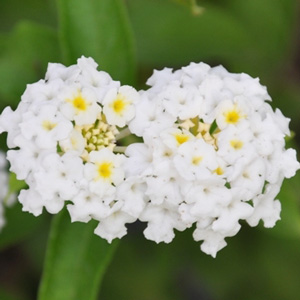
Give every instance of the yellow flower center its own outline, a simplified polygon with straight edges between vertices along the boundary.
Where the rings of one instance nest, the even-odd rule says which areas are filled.
[[[235,124],[240,120],[241,116],[238,110],[236,108],[232,110],[231,110],[226,113],[225,114],[225,119],[227,123],[231,124]]]
[[[104,162],[100,164],[99,164],[98,168],[98,172],[99,176],[100,177],[104,179],[109,179],[111,177],[112,173],[113,166],[112,162]]]
[[[202,156],[194,156],[192,160],[192,164],[193,164],[197,166],[199,165],[203,158]]]
[[[57,126],[57,123],[52,123],[52,122],[48,120],[44,120],[42,124],[42,127],[47,131],[51,131],[53,129]]]
[[[232,140],[231,139],[230,144],[235,150],[238,150],[242,148],[243,146],[243,142],[239,140]]]
[[[177,134],[176,133],[175,138],[176,140],[179,145],[180,145],[188,141],[190,138],[188,135],[181,133]]]
[[[218,175],[223,175],[224,174],[224,170],[220,167],[219,167],[213,171]]]
[[[74,107],[77,111],[85,111],[87,109],[88,105],[86,101],[83,97],[81,93],[79,93],[71,102]]]
[[[127,104],[127,103],[123,97],[120,96],[122,95],[118,95],[118,97],[113,101],[112,106],[113,109],[115,113],[119,114],[123,114],[122,113],[124,110]]]

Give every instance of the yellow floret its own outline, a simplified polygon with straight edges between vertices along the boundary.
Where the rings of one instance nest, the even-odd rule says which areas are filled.
[[[100,164],[99,164],[98,168],[98,172],[99,176],[100,177],[104,179],[108,179],[112,176],[112,172],[113,164],[110,162],[104,162]]]
[[[180,145],[188,141],[190,138],[188,135],[181,133],[180,134],[176,134],[175,137],[176,140],[179,145]]]
[[[50,131],[57,126],[57,123],[54,123],[48,120],[44,120],[42,124],[42,126],[46,131]]]
[[[243,142],[240,140],[232,140],[231,139],[230,144],[235,150],[239,150],[240,149],[243,147]]]

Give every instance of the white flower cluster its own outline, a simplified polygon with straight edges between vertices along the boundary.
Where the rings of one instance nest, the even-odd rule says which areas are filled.
[[[140,214],[139,219],[149,223],[144,232],[146,238],[159,242],[170,242],[174,237],[174,229],[181,231],[196,224],[193,236],[196,241],[202,241],[201,250],[213,256],[226,245],[225,238],[236,235],[240,228],[239,220],[245,220],[252,226],[256,226],[261,219],[266,227],[272,227],[280,217],[281,204],[275,198],[279,191],[284,178],[292,177],[299,167],[294,149],[285,150],[285,135],[289,134],[288,121],[277,108],[275,113],[266,101],[271,99],[266,90],[258,81],[245,74],[231,74],[221,66],[212,68],[204,63],[192,64],[174,72],[170,68],[155,72],[147,82],[151,87],[146,91],[141,93],[141,99],[136,108],[136,116],[129,125],[130,130],[137,135],[143,137],[144,143],[130,145],[126,153],[138,166],[129,174],[138,178],[145,199],[140,205]]]
[[[94,232],[110,242],[115,238],[120,238],[127,233],[125,224],[140,220],[148,223],[144,232],[146,239],[169,243],[175,236],[174,229],[182,231],[196,224],[194,239],[202,242],[201,250],[213,256],[226,245],[225,238],[236,234],[240,228],[240,219],[255,227],[261,219],[266,227],[272,227],[280,217],[280,203],[276,198],[284,178],[292,177],[299,167],[294,149],[285,150],[285,136],[289,134],[288,121],[278,109],[274,111],[266,101],[271,100],[266,90],[258,81],[245,74],[231,74],[222,67],[212,68],[205,64],[192,64],[174,72],[170,68],[155,72],[147,82],[151,87],[146,91],[138,92],[130,86],[121,86],[106,73],[97,69],[97,64],[90,58],[81,57],[75,65],[68,67],[58,64],[49,64],[45,79],[28,86],[17,109],[13,111],[8,106],[0,116],[0,132],[7,132],[8,159],[18,179],[25,180],[29,188],[21,191],[19,198],[24,210],[39,216],[44,207],[51,213],[56,213],[62,209],[66,201],[72,221],[88,222],[92,218],[100,222]],[[143,143],[133,143],[126,147],[119,143],[129,132],[143,138]]]
[[[10,170],[17,174],[17,179],[25,181],[30,188],[20,191],[19,200],[23,206],[23,210],[37,215],[41,214],[44,206],[50,213],[58,213],[63,207],[65,201],[71,201],[68,207],[72,220],[86,222],[92,218],[101,221],[95,232],[109,240],[113,238],[123,236],[126,232],[125,222],[134,222],[134,218],[121,211],[122,202],[116,200],[117,187],[124,179],[124,154],[114,153],[119,151],[117,141],[122,135],[121,128],[125,127],[135,114],[135,104],[139,97],[138,91],[129,86],[120,86],[119,82],[113,81],[107,72],[97,71],[97,64],[90,58],[81,57],[76,64],[69,67],[58,64],[49,63],[45,79],[28,86],[16,110],[12,111],[10,107],[5,108],[0,118],[0,132],[8,132],[7,141],[8,147],[13,149],[8,151],[7,156],[11,166]],[[120,220],[118,226],[107,226],[108,220],[117,216]]]

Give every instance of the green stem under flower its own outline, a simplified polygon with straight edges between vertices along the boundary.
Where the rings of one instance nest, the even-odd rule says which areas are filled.
[[[78,222],[71,224],[66,208],[54,217],[51,228],[43,274],[38,296],[38,300],[72,300],[76,299],[93,300],[98,299],[98,292],[103,276],[108,265],[118,244],[117,240],[110,244],[93,233],[96,223],[93,221],[87,224]]]
[[[117,134],[116,139],[117,141],[126,137],[132,134],[129,129],[130,128],[126,128],[124,129]]]
[[[125,153],[127,147],[125,146],[115,146],[114,148],[114,152],[121,153]]]

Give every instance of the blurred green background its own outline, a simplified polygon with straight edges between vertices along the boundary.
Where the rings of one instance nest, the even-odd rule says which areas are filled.
[[[112,71],[114,78],[135,83],[135,88],[145,88],[144,83],[154,69],[169,67],[179,68],[191,62],[203,61],[213,66],[221,64],[231,72],[244,72],[259,78],[262,84],[267,86],[275,107],[279,107],[285,115],[291,118],[290,128],[295,132],[295,137],[288,145],[298,148],[300,137],[300,5],[299,0],[210,0],[197,2],[203,9],[202,13],[195,14],[194,0],[126,0],[124,4],[132,32],[136,58],[136,68],[127,79],[117,67]],[[285,182],[282,191],[278,197],[282,203],[281,221],[272,229],[264,229],[261,223],[257,228],[251,228],[245,224],[237,236],[227,239],[228,246],[219,252],[215,260],[200,251],[199,246],[192,238],[192,230],[177,234],[172,244],[157,244],[144,239],[142,233],[145,224],[134,224],[129,226],[129,234],[122,239],[103,281],[99,299],[150,300],[211,300],[226,299],[260,300],[299,299],[300,291],[300,184],[300,174]],[[48,62],[64,62],[64,56],[59,45],[58,29],[60,24],[56,0],[0,0],[0,105],[1,111],[7,104],[16,107],[27,84],[44,77]],[[25,300],[35,299],[41,274],[51,217],[46,213],[37,218],[22,211],[18,204],[6,211],[7,224],[0,235],[0,300]],[[98,61],[100,68],[106,69],[105,61]],[[1,148],[5,150],[5,140],[1,137]],[[72,37],[76,40],[76,31]]]

